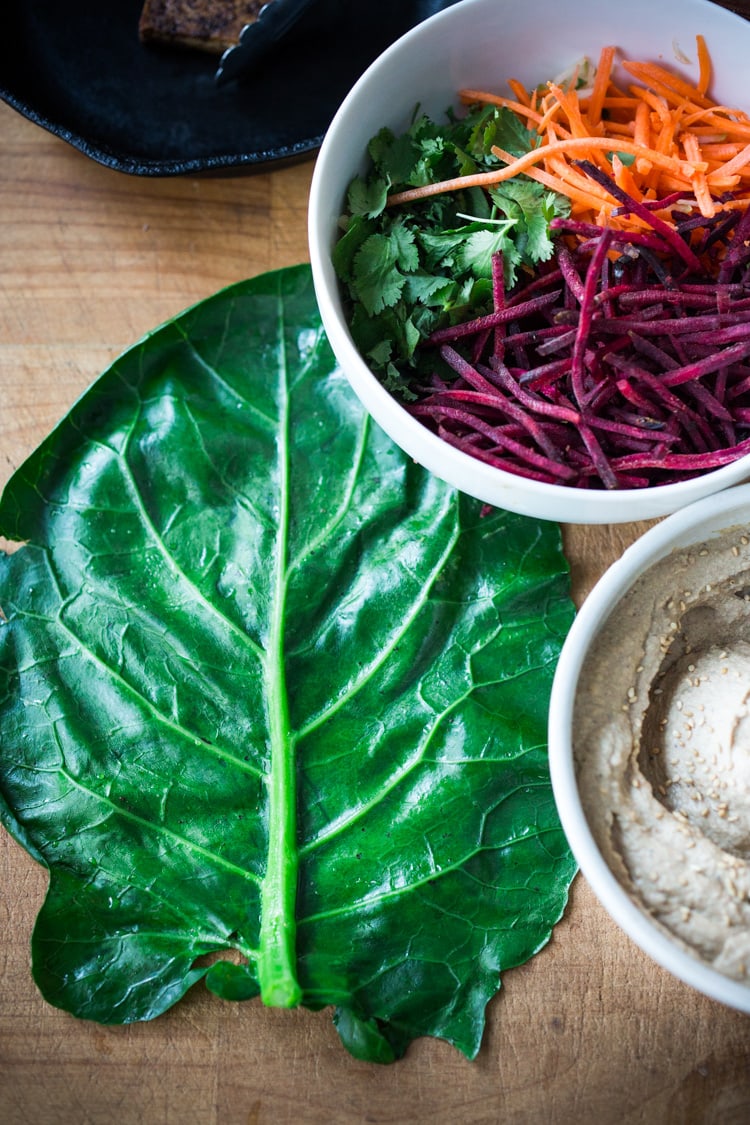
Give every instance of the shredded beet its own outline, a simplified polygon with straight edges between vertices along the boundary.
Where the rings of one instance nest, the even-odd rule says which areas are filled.
[[[644,224],[641,232],[629,233],[564,219],[553,220],[550,227],[558,241],[556,260],[508,293],[502,288],[503,264],[500,254],[493,260],[493,312],[437,332],[425,343],[441,357],[434,375],[407,409],[451,444],[484,461],[532,479],[594,489],[642,488],[689,478],[750,453],[750,212],[721,211],[711,218],[685,213],[684,192],[654,203],[637,203],[595,166],[579,161],[579,167],[617,198],[622,211],[638,216]],[[653,213],[674,208],[672,224]]]

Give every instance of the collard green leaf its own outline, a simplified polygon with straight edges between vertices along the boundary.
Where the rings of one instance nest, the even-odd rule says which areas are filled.
[[[300,266],[231,287],[161,328],[117,360],[11,479],[0,504],[0,534],[23,545],[0,559],[0,795],[6,827],[50,872],[49,890],[33,934],[33,973],[47,1000],[79,1016],[107,1023],[155,1018],[201,979],[220,997],[318,1009],[332,1004],[341,1037],[355,1056],[381,1062],[397,1058],[416,1035],[442,1036],[472,1057],[480,1045],[486,1004],[500,986],[500,973],[541,948],[563,909],[574,867],[553,806],[546,761],[546,713],[553,667],[573,612],[557,526],[482,508],[416,466],[367,418],[333,359],[317,313],[308,266]]]

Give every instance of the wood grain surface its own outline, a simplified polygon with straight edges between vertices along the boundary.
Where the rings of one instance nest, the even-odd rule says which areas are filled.
[[[385,1069],[352,1060],[341,1047],[328,1013],[266,1011],[259,1003],[225,1004],[198,987],[172,1011],[149,1024],[108,1028],[76,1020],[43,1002],[29,972],[29,936],[46,887],[45,873],[3,832],[0,839],[0,1119],[6,1125],[288,1125],[300,1122],[456,1125],[476,1123],[610,1125],[744,1124],[750,1120],[750,1020],[701,997],[649,961],[610,921],[581,877],[576,878],[568,910],[548,947],[525,966],[505,974],[502,991],[489,1006],[487,1034],[478,1060],[470,1062],[442,1041],[418,1041],[401,1062]],[[0,486],[113,357],[167,318],[235,280],[307,260],[306,209],[312,162],[244,177],[151,180],[127,177],[97,165],[0,104]],[[598,576],[647,525],[618,527],[565,526],[564,535],[579,605]]]

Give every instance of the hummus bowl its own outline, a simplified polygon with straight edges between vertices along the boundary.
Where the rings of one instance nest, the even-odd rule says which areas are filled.
[[[550,775],[562,824],[583,875],[615,922],[657,963],[705,995],[750,1014],[750,554],[750,485],[740,485],[674,513],[637,540],[595,585],[574,622],[561,653],[552,689],[549,717]]]
[[[440,478],[487,503],[534,517],[572,523],[618,523],[664,516],[704,497],[750,477],[750,456],[673,483],[613,490],[575,487],[525,478],[484,462],[449,444],[415,417],[385,387],[355,346],[332,260],[332,250],[341,233],[339,223],[350,181],[366,171],[368,142],[386,125],[397,134],[407,129],[417,107],[435,121],[442,121],[463,86],[508,94],[507,79],[514,78],[530,87],[567,71],[584,56],[596,60],[603,46],[613,44],[629,58],[659,60],[689,75],[696,75],[696,35],[705,35],[713,65],[712,96],[726,104],[750,109],[745,63],[750,53],[750,21],[707,0],[633,0],[625,5],[616,0],[524,0],[462,0],[422,22],[389,47],[363,74],[341,105],[326,134],[313,172],[308,215],[309,248],[315,289],[324,328],[344,373],[371,416],[403,450]]]

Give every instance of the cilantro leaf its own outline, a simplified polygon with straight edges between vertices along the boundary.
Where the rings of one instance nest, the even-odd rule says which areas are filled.
[[[354,259],[354,289],[370,315],[374,315],[395,304],[401,295],[405,280],[403,271],[415,270],[419,261],[413,235],[403,224],[397,223],[386,233],[376,233],[369,236],[359,249]]]
[[[504,252],[511,248],[512,241],[509,237],[509,231],[515,224],[511,222],[503,224],[494,229],[480,229],[471,232],[461,244],[459,255],[459,261],[464,270],[469,270],[477,277],[492,278],[492,256],[498,252]]]
[[[367,181],[361,178],[356,178],[350,185],[347,196],[347,202],[350,213],[355,216],[362,216],[374,218],[383,212],[386,206],[388,191],[388,185],[386,181],[381,179],[374,179]]]
[[[409,182],[412,170],[420,155],[420,150],[414,139],[411,130],[398,136],[388,129],[382,129],[371,141],[368,147],[368,152],[380,177],[392,184],[401,184]]]
[[[411,124],[400,136],[384,127],[369,142],[370,171],[350,184],[343,234],[333,253],[334,266],[345,291],[354,341],[389,388],[409,397],[409,381],[420,367],[434,363],[418,345],[439,327],[461,316],[479,315],[492,309],[492,255],[502,253],[505,286],[512,289],[522,269],[532,270],[555,253],[549,226],[552,217],[569,213],[569,202],[524,175],[490,187],[466,187],[395,208],[387,207],[387,194],[500,167],[493,145],[519,157],[539,143],[539,139],[509,108],[476,104],[458,117],[450,110],[439,124],[416,110]]]

